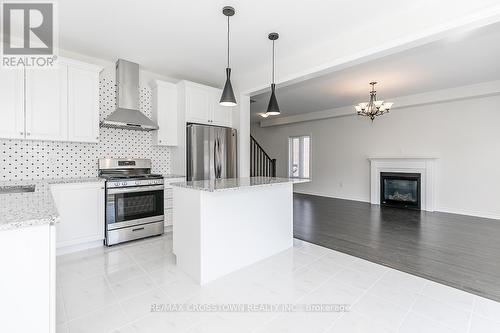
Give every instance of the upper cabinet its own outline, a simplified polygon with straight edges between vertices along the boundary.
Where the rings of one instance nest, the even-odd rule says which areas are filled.
[[[68,68],[68,140],[75,142],[93,142],[97,143],[99,139],[99,74],[100,68],[90,65],[79,63],[72,63]]]
[[[154,80],[151,84],[152,88],[152,120],[158,124],[159,128],[158,130],[152,132],[153,144],[155,145],[170,146],[177,146],[178,142],[178,94],[176,84],[158,80]]]
[[[198,84],[193,82],[183,81],[181,84],[181,89],[184,89],[185,105],[186,122],[231,127],[232,125],[232,117],[233,107],[220,106],[219,102],[222,90],[211,87]]]
[[[67,137],[68,133],[67,118],[68,120],[67,103],[67,66],[64,64],[59,64],[59,66],[53,69],[26,69],[25,74],[25,100],[26,98],[25,108],[26,138],[34,140],[43,140],[64,141]]]
[[[152,119],[159,124],[159,130],[152,132],[153,144],[163,146],[177,146],[185,140],[185,131],[186,123],[194,123],[228,127],[232,127],[232,116],[233,108],[229,107],[220,106],[219,101],[222,91],[218,89],[211,87],[188,81],[182,81],[176,84],[158,80],[151,81],[152,93]]]
[[[215,89],[212,97],[215,101],[212,114],[212,124],[220,126],[232,127],[232,117],[233,109],[232,107],[224,106],[220,105],[219,102],[222,92],[223,91],[219,89]]]
[[[184,86],[185,92],[185,96],[186,100],[185,102],[186,122],[204,123],[209,124],[211,123],[211,115],[212,111],[210,90],[208,87],[194,84],[187,84]]]
[[[0,69],[0,96],[2,115],[2,120],[0,123],[0,136],[4,138],[15,139],[21,139],[25,137],[24,110],[24,70],[20,69]]]
[[[0,78],[1,96],[6,111],[4,121],[0,126],[0,137],[35,140],[68,141],[97,143],[99,134],[99,77],[100,67],[85,63],[60,57],[57,67],[48,69],[3,70]]]

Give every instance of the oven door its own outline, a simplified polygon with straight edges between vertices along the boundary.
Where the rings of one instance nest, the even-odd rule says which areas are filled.
[[[144,186],[121,188],[111,188],[107,190],[106,203],[106,218],[107,230],[112,230],[125,227],[154,222],[164,221],[164,185],[155,185],[153,186]]]

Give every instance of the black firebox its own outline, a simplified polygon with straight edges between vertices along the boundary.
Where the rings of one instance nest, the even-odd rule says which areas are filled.
[[[380,175],[380,191],[381,189],[380,198],[380,205],[385,206],[419,210],[421,209],[421,174],[417,173],[396,173],[382,172]]]

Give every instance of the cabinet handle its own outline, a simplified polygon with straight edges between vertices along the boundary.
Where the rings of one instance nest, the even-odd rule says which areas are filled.
[[[20,132],[20,135],[24,135],[24,132]]]
[[[27,135],[30,136],[30,132],[27,132]]]

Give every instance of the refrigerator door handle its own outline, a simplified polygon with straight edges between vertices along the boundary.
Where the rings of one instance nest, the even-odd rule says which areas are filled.
[[[213,142],[214,147],[213,154],[213,162],[214,174],[214,178],[217,179],[217,141],[218,140],[214,139],[214,144]]]
[[[214,164],[215,178],[217,179],[221,178],[221,173],[222,169],[221,162],[221,150],[219,137],[217,137],[214,141]]]

